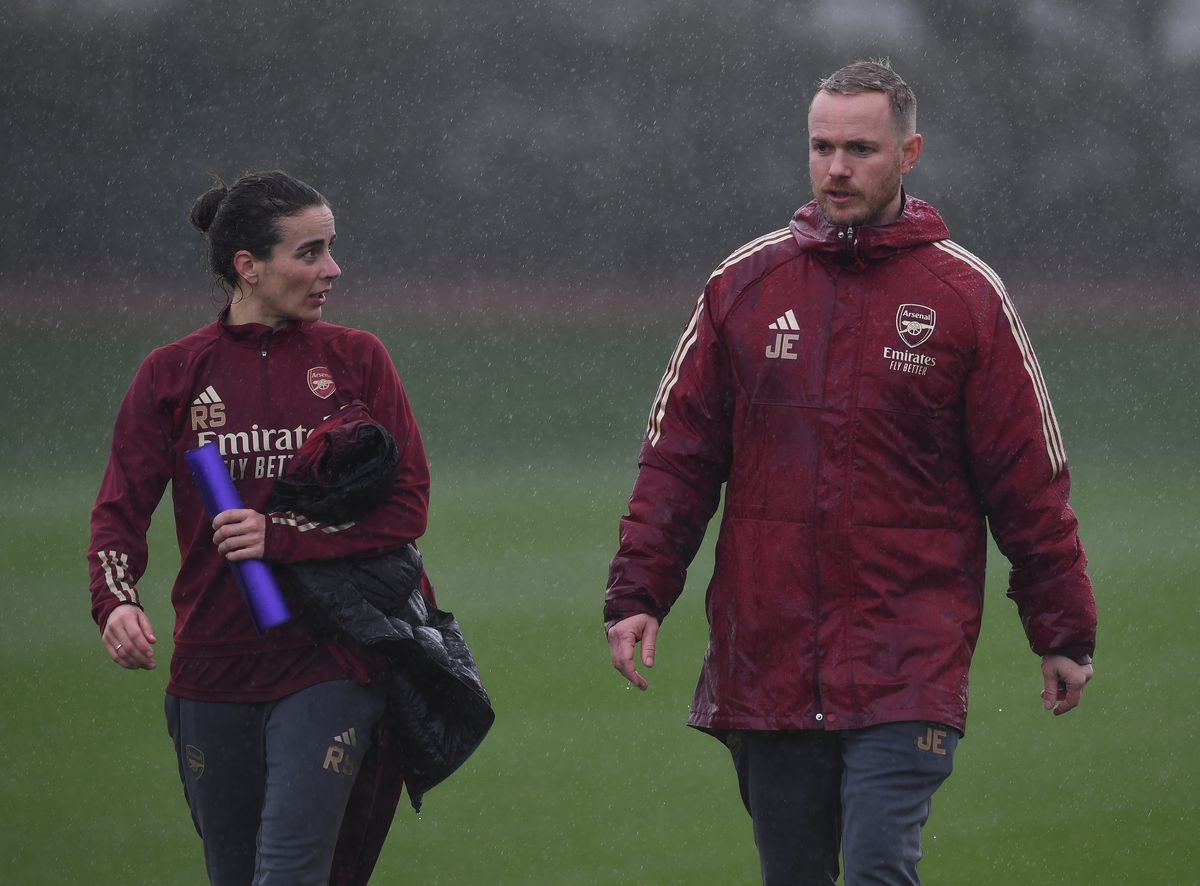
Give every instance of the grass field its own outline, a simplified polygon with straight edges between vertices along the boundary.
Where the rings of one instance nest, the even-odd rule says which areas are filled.
[[[375,877],[378,883],[469,884],[754,884],[758,878],[751,834],[723,747],[683,725],[704,645],[703,585],[711,566],[711,537],[693,569],[689,589],[663,630],[650,693],[630,691],[610,668],[599,619],[602,592],[648,403],[688,305],[675,298],[665,319],[635,312],[593,320],[511,322],[479,315],[390,327],[382,314],[330,316],[375,329],[396,357],[424,431],[434,477],[430,530],[422,545],[443,606],[458,614],[498,711],[494,731],[465,768],[429,795],[420,818],[403,803]],[[1040,674],[1004,592],[1005,564],[993,553],[987,614],[973,676],[970,729],[927,829],[923,876],[927,884],[1193,884],[1200,857],[1194,836],[1200,755],[1196,753],[1200,555],[1194,506],[1200,487],[1192,462],[1199,425],[1193,328],[1158,323],[1057,333],[1027,316],[1069,448],[1078,510],[1102,618],[1096,678],[1080,711],[1056,721],[1039,708]],[[9,470],[0,507],[0,554],[8,603],[0,637],[0,739],[6,752],[1,774],[0,881],[18,884],[204,883],[200,847],[184,805],[160,708],[166,669],[133,675],[108,664],[89,617],[84,560],[88,513],[103,466],[115,404],[145,350],[203,322],[203,313],[165,312],[117,330],[61,311],[5,329],[0,364],[9,410],[0,440]],[[152,563],[141,590],[164,647],[169,647],[169,585],[177,562],[166,508],[152,528]]]

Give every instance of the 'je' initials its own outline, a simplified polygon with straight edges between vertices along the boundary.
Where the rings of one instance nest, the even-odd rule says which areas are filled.
[[[799,333],[777,333],[774,344],[767,346],[765,354],[767,358],[797,360],[798,356],[792,349],[800,337]]]
[[[926,735],[922,737],[918,737],[916,743],[919,750],[926,751],[930,751],[935,754],[945,756],[947,752],[942,743],[947,735],[945,730],[931,727],[927,729]]]

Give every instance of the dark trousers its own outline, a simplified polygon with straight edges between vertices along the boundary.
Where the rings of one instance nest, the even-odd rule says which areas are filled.
[[[338,833],[359,763],[369,748],[372,734],[387,702],[384,683],[366,687],[348,679],[319,684],[270,703],[208,703],[166,696],[167,726],[176,748],[185,796],[203,843],[207,873],[213,886],[246,886],[327,884]]]
[[[846,886],[918,886],[917,866],[921,856],[920,832],[928,818],[934,792],[950,774],[959,734],[951,728],[923,722],[903,722],[845,731],[736,732],[726,737],[737,772],[743,802],[751,815],[764,886],[831,886],[837,881],[839,849],[844,863]]]

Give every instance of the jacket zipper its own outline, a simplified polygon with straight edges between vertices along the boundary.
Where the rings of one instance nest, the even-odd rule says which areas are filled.
[[[822,571],[819,556],[814,561],[814,613],[812,639],[813,681],[812,685],[813,699],[813,716],[818,729],[825,729],[825,716],[823,710],[821,687],[821,645]],[[849,254],[853,238],[853,226],[849,226],[838,233],[841,254]],[[840,284],[841,273],[835,269],[834,274],[835,302],[837,297],[837,289]]]
[[[270,379],[269,375],[268,354],[268,334],[264,335],[260,342],[260,356],[262,359],[262,383],[261,387],[262,395],[262,416],[266,417],[270,402],[269,383]]]
[[[857,240],[855,236],[855,230],[853,224],[838,232],[838,236],[841,252],[851,257],[855,257],[855,248],[857,244]]]
[[[852,513],[855,479],[854,462],[860,418],[859,397],[862,386],[862,378],[867,336],[865,329],[868,310],[865,293],[860,292],[854,306],[856,338],[854,353],[854,360],[847,400],[847,429],[845,479],[842,499],[835,523],[838,538],[846,545],[845,556],[839,558],[841,562],[848,562],[849,552],[848,540],[852,532]],[[850,671],[849,687],[852,699],[858,696],[852,667]],[[842,613],[842,619],[849,617],[845,609]],[[854,610],[856,606],[852,605],[848,608]]]
[[[826,729],[826,719],[823,707],[820,678],[821,664],[820,646],[821,574],[819,559],[815,562],[816,580],[816,615],[813,632],[813,692],[814,718],[819,729]],[[854,226],[850,225],[837,233],[840,242],[839,253],[853,259],[857,243]],[[834,526],[841,526],[846,519],[846,512],[841,508],[841,512],[833,515]],[[853,399],[857,390],[857,379],[852,384],[851,402],[848,407],[851,414],[856,411]],[[854,370],[855,380],[861,368],[861,353],[856,359]],[[835,272],[835,299],[840,274]]]

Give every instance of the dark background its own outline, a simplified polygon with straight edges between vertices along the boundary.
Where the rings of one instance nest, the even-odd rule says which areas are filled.
[[[888,56],[917,93],[926,150],[908,189],[940,207],[954,236],[1009,276],[1186,280],[1200,265],[1196,206],[1200,191],[1200,8],[1186,0],[919,0],[764,3],[745,0],[543,0],[483,3],[460,0],[327,4],[282,0],[96,0],[10,0],[0,11],[0,148],[7,168],[0,248],[6,283],[117,281],[126,286],[197,278],[199,236],[185,224],[189,204],[215,173],[230,180],[246,170],[282,167],[322,189],[338,213],[342,258],[351,257],[356,282],[377,284],[470,278],[565,283],[699,280],[737,245],[778,226],[809,196],[804,140],[807,104],[818,78],[859,57]]]

